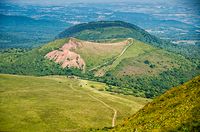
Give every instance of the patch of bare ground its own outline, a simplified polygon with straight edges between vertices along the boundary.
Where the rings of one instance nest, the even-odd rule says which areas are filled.
[[[68,43],[64,44],[59,50],[54,50],[45,55],[45,57],[49,59],[55,61],[53,62],[59,63],[62,67],[63,68],[69,67],[69,68],[71,67],[78,68],[83,70],[85,67],[85,63],[83,59],[82,59],[80,55],[74,52],[73,51],[77,48],[81,46],[81,43],[77,42],[75,39],[71,38]]]
[[[72,67],[77,68],[85,71],[86,65],[87,62],[87,65],[91,65],[90,62],[94,63],[94,65],[99,65],[105,62],[106,59],[111,58],[115,56],[122,52],[120,52],[129,42],[128,40],[120,41],[122,42],[110,43],[100,43],[85,41],[79,40],[74,38],[70,38],[69,42],[63,45],[60,49],[56,50],[54,50],[45,55],[45,58],[52,60],[62,66],[62,68],[67,68],[65,67],[72,68]]]

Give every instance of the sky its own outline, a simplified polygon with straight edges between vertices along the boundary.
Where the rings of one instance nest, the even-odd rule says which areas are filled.
[[[6,2],[20,4],[26,4],[41,5],[60,5],[70,3],[107,3],[107,2],[111,3],[126,2],[139,2],[146,3],[144,2],[148,3],[151,2],[149,3],[156,2],[166,2],[166,0],[0,0],[2,2]],[[167,2],[172,1],[174,0],[167,0]]]

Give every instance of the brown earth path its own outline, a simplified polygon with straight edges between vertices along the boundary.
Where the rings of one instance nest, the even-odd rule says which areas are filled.
[[[108,108],[113,111],[114,115],[113,113],[112,121],[112,125],[110,126],[114,127],[115,125],[116,120],[117,116],[117,110],[108,104],[103,101],[88,93],[78,90],[74,88],[73,88],[72,84],[70,84],[70,88],[75,91],[78,92],[80,92],[86,94],[95,100],[99,102]]]

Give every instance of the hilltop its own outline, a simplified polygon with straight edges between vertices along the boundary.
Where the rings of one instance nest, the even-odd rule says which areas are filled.
[[[199,53],[200,51],[199,45],[179,45],[171,43],[170,42],[166,40],[160,39],[158,37],[151,34],[146,31],[140,27],[137,26],[131,23],[129,23],[122,21],[97,21],[95,22],[91,22],[79,24],[73,26],[68,28],[56,36],[56,39],[60,39],[70,37],[74,37],[82,40],[95,41],[100,41],[108,39],[125,38],[132,38],[157,47],[160,48],[164,49],[168,51],[180,54],[186,57],[191,58],[199,59],[200,57]],[[178,26],[182,25],[180,23],[176,25]],[[162,24],[166,22],[167,21],[163,21]]]
[[[199,131],[200,123],[200,110],[199,112],[200,107],[199,103],[200,97],[200,76],[197,77],[187,82],[182,85],[172,88],[166,92],[162,95],[154,99],[151,103],[147,104],[144,108],[138,111],[137,113],[130,117],[125,119],[125,121],[121,124],[112,129],[106,130],[107,128],[103,130],[114,132],[135,131],[141,132],[146,131],[156,131],[160,132],[165,131],[165,132],[180,131],[188,131],[197,132]]]
[[[62,39],[60,38],[74,37],[83,40],[95,41],[108,39],[119,38],[132,38],[148,43],[161,43],[161,40],[150,34],[141,28],[133,24],[128,23],[121,21],[100,21],[96,22],[92,22],[80,24],[73,26],[65,30],[59,34],[56,38]]]
[[[105,90],[112,92],[151,98],[161,94],[169,88],[180,84],[190,79],[195,76],[200,74],[200,69],[198,56],[192,57],[191,58],[184,54],[177,48],[173,49],[178,51],[173,52],[168,49],[167,42],[163,46],[164,40],[159,44],[159,39],[151,35],[142,29],[132,24],[119,21],[101,21],[99,22],[93,22],[85,24],[80,24],[69,28],[59,35],[61,39],[57,39],[40,47],[35,48],[28,50],[13,49],[1,50],[0,59],[0,73],[42,76],[47,75],[75,75],[85,79],[106,83],[109,87]],[[91,38],[90,35],[95,35],[94,31],[99,33],[90,40],[85,39],[87,38]],[[128,30],[127,34],[120,29]],[[190,52],[190,54],[197,53],[195,49],[194,52]]]

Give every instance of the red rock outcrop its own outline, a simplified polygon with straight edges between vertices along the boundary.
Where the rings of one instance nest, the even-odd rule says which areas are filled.
[[[47,58],[56,62],[57,63],[59,63],[62,67],[63,68],[69,67],[69,68],[73,67],[74,68],[78,68],[84,70],[85,68],[85,63],[83,59],[82,59],[80,55],[72,51],[75,49],[81,46],[81,42],[77,42],[75,39],[71,38],[68,43],[64,44],[59,50],[56,50],[52,51],[45,55],[45,58]]]

